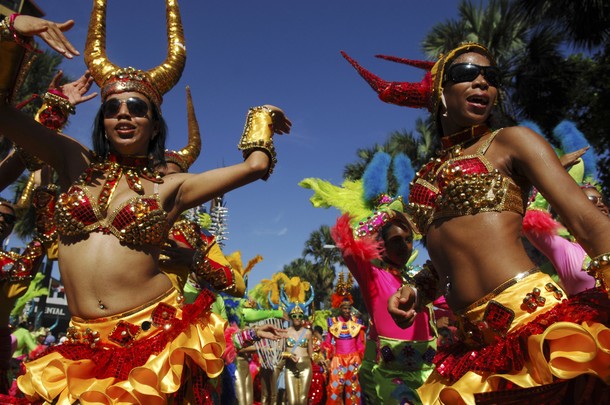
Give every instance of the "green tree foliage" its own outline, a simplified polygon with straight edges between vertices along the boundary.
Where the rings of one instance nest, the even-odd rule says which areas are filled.
[[[590,49],[607,44],[610,39],[610,3],[606,0],[581,0],[577,1],[569,0],[517,0],[516,2],[521,9],[537,20],[542,18],[543,23],[560,26],[573,43]]]

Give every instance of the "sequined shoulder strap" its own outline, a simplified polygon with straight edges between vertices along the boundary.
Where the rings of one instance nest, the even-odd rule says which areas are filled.
[[[498,130],[493,131],[491,135],[485,142],[477,151],[477,154],[482,155],[484,155],[491,144],[501,129],[496,129]]]

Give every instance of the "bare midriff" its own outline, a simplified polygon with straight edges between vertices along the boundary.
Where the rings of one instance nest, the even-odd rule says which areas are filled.
[[[518,213],[508,212],[488,212],[436,221],[428,228],[427,239],[427,248],[430,256],[440,277],[442,287],[451,284],[446,296],[449,306],[454,310],[461,309],[489,293],[504,282],[535,267],[525,251],[520,235],[522,217]]]

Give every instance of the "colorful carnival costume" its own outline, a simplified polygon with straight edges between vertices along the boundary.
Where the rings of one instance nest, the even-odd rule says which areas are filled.
[[[535,269],[523,272],[499,285],[495,290],[464,308],[454,311],[458,318],[460,342],[439,351],[434,360],[436,369],[419,391],[424,404],[478,404],[569,403],[586,398],[607,400],[610,396],[610,339],[610,302],[608,295],[610,284],[610,252],[592,259],[587,271],[596,278],[598,287],[566,299],[565,292],[555,284],[551,278]],[[503,175],[485,158],[485,152],[497,132],[493,133],[475,154],[467,156],[462,153],[462,144],[492,132],[484,125],[479,125],[441,138],[443,150],[419,171],[410,188],[409,208],[421,232],[425,233],[435,221],[480,213],[509,211],[524,215],[529,190],[522,189],[509,177]],[[383,101],[410,107],[427,107],[436,119],[446,78],[445,67],[460,54],[472,51],[486,56],[494,66],[493,59],[485,47],[470,43],[458,47],[441,57],[437,63],[413,61],[390,57],[385,58],[416,66],[429,71],[421,83],[386,82],[372,74],[344,55],[377,92]],[[416,288],[418,304],[429,302],[438,295],[439,276],[431,266],[414,277],[409,283]],[[447,293],[451,294],[451,286],[447,285]]]
[[[327,371],[325,366],[323,365],[327,359],[332,358],[332,347],[321,338],[315,335],[312,338],[312,347],[313,351],[312,360],[312,378],[309,393],[309,405],[321,405],[325,403],[326,398],[327,376]]]
[[[327,404],[361,404],[361,390],[358,373],[361,365],[364,353],[364,342],[365,330],[362,321],[351,314],[348,319],[340,315],[335,317],[328,318],[327,322],[328,328],[326,342],[333,346],[333,356],[329,368],[329,375],[327,391]],[[351,274],[349,273],[346,280],[344,274],[340,272],[333,296],[333,308],[338,308],[342,305],[350,305],[353,301],[350,291],[353,281]]]
[[[293,277],[281,287],[281,300],[285,310],[291,319],[301,321],[299,331],[292,325],[287,331],[288,336],[285,340],[284,356],[285,364],[284,373],[286,392],[286,402],[290,405],[306,404],[310,389],[312,378],[312,331],[303,323],[310,314],[309,307],[313,301],[315,296],[313,288],[308,282],[302,281],[297,277]],[[305,299],[307,291],[311,291],[309,297]],[[294,331],[296,338],[289,335]]]
[[[562,224],[552,217],[550,205],[542,195],[536,192],[530,198],[528,209],[523,221],[523,233],[532,245],[547,257],[557,273],[564,289],[571,296],[579,292],[595,287],[595,279],[582,270],[588,265],[590,258],[582,247]],[[584,136],[571,121],[563,120],[553,130],[553,135],[561,142],[556,153],[563,155],[568,150],[575,150],[586,147],[588,144]],[[589,188],[597,190],[594,184],[593,173],[591,168],[596,166],[596,155],[588,151],[585,155],[580,158],[568,169],[568,173],[581,187],[584,191]],[[527,125],[534,126],[535,124],[527,122]]]
[[[71,322],[68,342],[50,348],[39,357],[26,363],[26,374],[18,379],[19,388],[29,400],[59,403],[110,403],[117,404],[214,403],[206,388],[207,378],[218,376],[224,365],[221,356],[225,347],[224,332],[225,322],[209,311],[214,295],[203,291],[194,304],[184,304],[181,293],[172,287],[156,299],[120,314],[102,318],[85,320],[74,317]],[[78,181],[58,199],[55,212],[55,221],[60,237],[84,237],[93,232],[112,234],[124,244],[136,247],[161,246],[167,238],[168,230],[167,214],[161,206],[156,186],[163,181],[154,171],[154,163],[146,157],[124,157],[111,154],[94,160]],[[168,59],[165,63],[146,72],[131,68],[121,69],[108,61],[105,54],[105,2],[101,0],[94,3],[85,54],[87,63],[93,77],[102,90],[103,100],[111,94],[134,91],[144,94],[158,107],[162,101],[162,95],[174,86],[180,77],[186,57],[179,12],[175,1],[167,0],[168,44]],[[122,176],[126,177],[129,188],[139,195],[105,216],[118,181]],[[93,196],[88,188],[93,176],[100,176],[105,182],[99,196]],[[146,196],[139,178],[145,178],[154,184],[155,192]],[[0,93],[4,91],[5,79],[3,75]],[[106,309],[105,303],[99,301],[99,309]],[[3,56],[3,62],[10,59]]]
[[[384,404],[419,403],[419,398],[415,390],[424,382],[433,369],[432,359],[436,352],[436,330],[430,310],[418,313],[412,326],[404,330],[395,324],[387,310],[387,300],[402,285],[404,269],[397,269],[382,261],[383,242],[379,233],[385,225],[401,218],[396,214],[404,211],[403,197],[393,198],[387,195],[388,173],[393,159],[386,152],[377,152],[366,168],[361,180],[353,182],[347,181],[340,188],[318,179],[307,178],[299,184],[315,191],[311,200],[314,205],[324,207],[335,206],[345,213],[331,230],[331,234],[342,254],[346,265],[360,287],[365,304],[371,320],[363,361],[358,375],[364,396],[369,403]],[[404,154],[393,158],[395,174],[401,173],[400,184],[408,184],[408,168],[410,163]]]

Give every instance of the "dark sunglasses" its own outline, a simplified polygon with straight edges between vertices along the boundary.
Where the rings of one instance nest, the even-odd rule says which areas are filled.
[[[150,109],[147,104],[143,99],[132,97],[125,100],[115,99],[110,99],[104,102],[102,109],[104,118],[114,118],[118,115],[120,110],[123,103],[125,103],[129,112],[132,117],[145,117]]]
[[[303,319],[304,317],[304,315],[302,314],[292,314],[289,316],[293,319]]]
[[[16,221],[16,216],[11,214],[5,213],[0,213],[0,217],[1,215],[3,219],[3,221],[9,225],[14,225],[14,224]]]
[[[455,83],[470,82],[475,80],[480,75],[482,75],[490,86],[499,87],[501,83],[501,74],[499,69],[495,66],[484,66],[468,63],[459,63],[451,66],[448,70],[445,76],[445,81],[450,80]]]
[[[586,197],[592,202],[597,205],[597,204],[601,203],[605,205],[605,200],[603,196],[594,196],[590,195]]]

